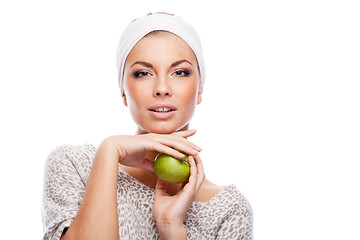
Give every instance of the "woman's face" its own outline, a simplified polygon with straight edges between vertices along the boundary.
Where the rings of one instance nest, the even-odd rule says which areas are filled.
[[[200,80],[198,67],[196,57],[194,53],[184,40],[171,33],[161,32],[162,33],[151,34],[141,39],[134,47],[129,54],[125,63],[124,76],[124,93],[123,98],[125,106],[128,106],[132,117],[138,126],[140,133],[145,133],[149,132],[158,133],[171,133],[179,130],[188,128],[188,124],[193,115],[196,105],[201,102]]]

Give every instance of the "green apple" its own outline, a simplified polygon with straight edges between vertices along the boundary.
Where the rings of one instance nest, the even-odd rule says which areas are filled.
[[[190,174],[190,167],[188,161],[188,154],[181,152],[186,156],[182,159],[177,159],[172,156],[162,153],[160,153],[156,156],[154,164],[154,170],[157,176],[162,180],[166,182],[174,184],[187,182],[189,178]]]

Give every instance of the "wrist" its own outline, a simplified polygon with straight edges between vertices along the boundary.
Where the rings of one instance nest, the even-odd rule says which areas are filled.
[[[108,159],[110,159],[115,162],[118,163],[120,158],[119,151],[117,150],[112,138],[113,137],[108,137],[101,142],[97,150],[97,154],[104,156]]]
[[[183,224],[170,223],[166,223],[164,222],[159,224],[157,222],[157,227],[159,232],[160,238],[162,240],[169,240],[167,239],[176,240],[180,240],[187,239],[187,236],[185,228],[184,228]]]

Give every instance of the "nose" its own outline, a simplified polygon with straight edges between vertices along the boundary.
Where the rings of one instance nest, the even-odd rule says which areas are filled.
[[[154,97],[161,97],[168,96],[172,96],[172,91],[166,79],[160,79],[156,82],[156,86],[154,88],[153,93]]]

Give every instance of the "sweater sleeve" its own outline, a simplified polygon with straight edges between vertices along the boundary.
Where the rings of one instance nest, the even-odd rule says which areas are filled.
[[[69,227],[76,215],[85,192],[87,179],[82,173],[87,171],[80,168],[90,165],[83,161],[90,158],[87,156],[85,160],[84,147],[82,146],[73,146],[65,145],[57,148],[51,152],[46,161],[45,167],[42,212],[44,233],[43,238],[45,240],[58,240],[61,236],[66,228]]]

